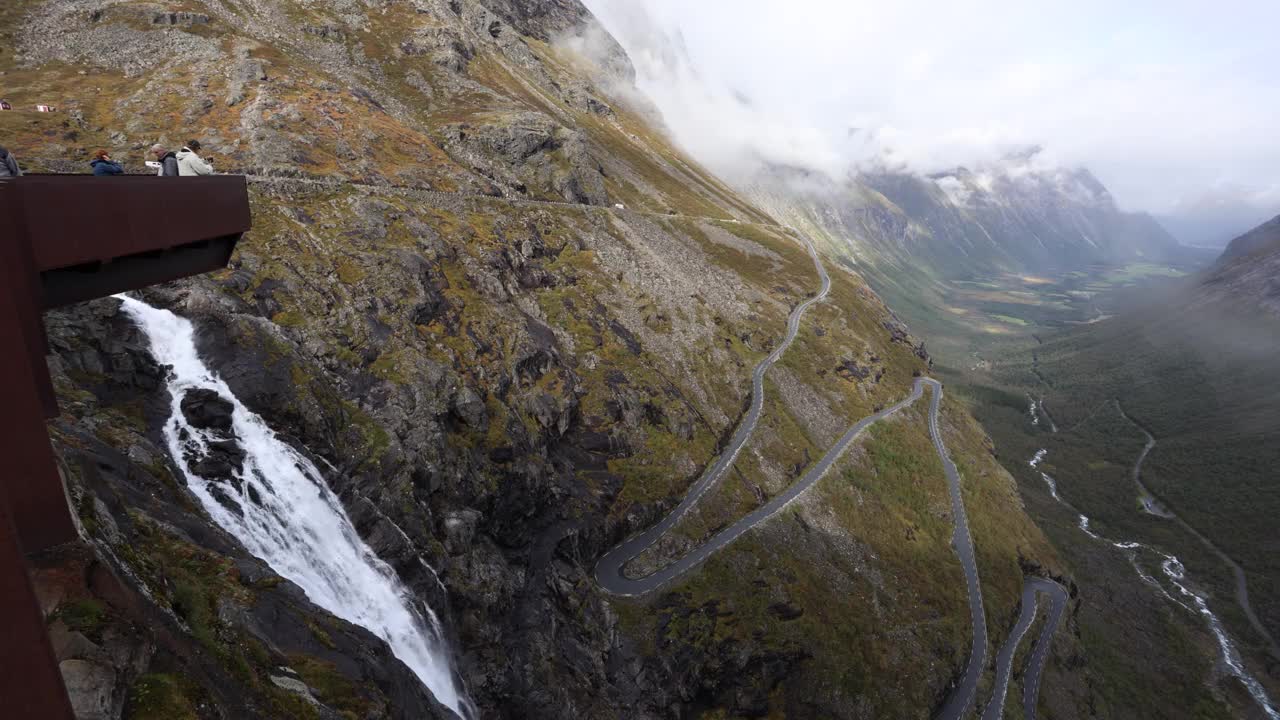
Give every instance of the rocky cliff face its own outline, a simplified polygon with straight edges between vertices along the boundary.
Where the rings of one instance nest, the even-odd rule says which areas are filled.
[[[0,113],[7,144],[33,169],[70,169],[98,145],[134,160],[151,142],[199,136],[219,169],[249,173],[255,222],[228,270],[144,294],[196,323],[201,354],[249,408],[322,469],[363,538],[440,617],[464,682],[484,717],[686,717],[698,715],[822,717],[927,716],[968,657],[964,590],[950,545],[946,492],[920,414],[908,415],[849,454],[824,489],[667,591],[641,601],[606,597],[590,574],[600,553],[672,507],[732,430],[750,393],[750,370],[782,337],[788,310],[819,287],[809,256],[799,239],[672,148],[635,110],[608,95],[630,67],[615,45],[588,58],[566,50],[589,17],[575,0],[196,1],[23,0],[0,7],[7,98],[17,106],[54,101],[60,114]],[[113,299],[50,315],[62,416],[51,426],[85,534],[79,549],[40,561],[50,620],[69,679],[84,717],[433,717],[444,712],[381,640],[322,611],[223,533],[196,504],[158,436],[168,405],[158,368]],[[768,418],[718,505],[684,531],[691,537],[779,492],[849,424],[906,393],[928,356],[856,273],[833,268],[834,287],[769,381]],[[1056,564],[971,417],[951,404],[944,416],[949,445],[966,478],[991,627],[1005,628],[1015,612],[1024,564]],[[234,474],[236,449],[230,445],[199,472]],[[218,412],[193,398],[193,417]]]

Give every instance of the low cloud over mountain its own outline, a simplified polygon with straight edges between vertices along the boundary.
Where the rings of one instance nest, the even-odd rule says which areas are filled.
[[[640,88],[658,104],[677,139],[715,169],[729,175],[751,170],[756,161],[807,168],[840,178],[850,169],[909,169],[923,174],[996,161],[1020,146],[1042,144],[1044,160],[1064,167],[1089,167],[1115,194],[1121,206],[1172,216],[1192,199],[1229,188],[1242,200],[1274,189],[1280,149],[1273,141],[1272,119],[1280,114],[1280,95],[1272,90],[1268,32],[1280,19],[1280,7],[1228,2],[1209,9],[1142,2],[1121,8],[1093,0],[1057,10],[997,0],[929,9],[927,18],[914,8],[881,3],[800,0],[780,6],[761,1],[684,3],[673,0],[588,0],[588,5],[635,59]],[[1226,239],[1249,225],[1200,213],[1206,229],[1183,233],[1184,240]],[[1274,191],[1261,216],[1280,210]]]

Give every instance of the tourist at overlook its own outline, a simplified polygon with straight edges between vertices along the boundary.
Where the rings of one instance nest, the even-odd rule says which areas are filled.
[[[214,173],[212,166],[198,155],[201,148],[200,143],[196,140],[191,140],[177,154],[177,160],[179,167],[179,175],[184,176],[197,176],[210,175]]]
[[[93,170],[93,175],[98,176],[108,176],[123,175],[124,171],[120,163],[111,160],[109,153],[103,149],[99,149],[94,154],[93,159],[90,163]]]
[[[160,167],[156,175],[166,177],[178,177],[180,174],[180,168],[174,152],[170,151],[161,145],[157,144],[152,146],[150,152]]]
[[[22,173],[15,156],[2,146],[0,146],[0,177],[21,177]]]

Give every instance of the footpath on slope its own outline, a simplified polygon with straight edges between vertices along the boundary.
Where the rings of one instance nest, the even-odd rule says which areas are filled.
[[[328,178],[245,173],[248,183],[263,185],[295,185],[313,188],[326,189],[356,188],[364,190],[446,200],[468,200],[529,207],[549,207],[580,210],[585,212],[596,211],[656,218],[670,218],[719,222],[784,230],[795,230],[780,224],[737,219],[731,216],[721,217],[680,214],[672,212],[665,213],[614,206],[498,196],[475,193],[440,191],[417,185],[368,183]]]
[[[678,560],[642,578],[627,577],[624,567],[665,535],[725,475],[756,428],[763,406],[763,376],[792,344],[805,310],[828,295],[832,282],[813,245],[806,238],[805,242],[822,282],[821,292],[795,309],[789,318],[786,338],[753,372],[752,407],[717,460],[711,464],[677,507],[655,525],[617,545],[598,560],[595,574],[598,585],[609,594],[632,597],[651,593],[695,567],[751,529],[773,517],[822,478],[866,428],[911,406],[921,397],[926,386],[931,390],[929,421],[930,434],[948,480],[954,520],[953,544],[964,571],[974,632],[971,655],[962,681],[952,690],[938,717],[942,720],[957,720],[967,715],[973,706],[985,663],[988,642],[984,608],[975,555],[964,506],[958,470],[950,458],[937,423],[943,391],[941,382],[928,377],[918,377],[909,396],[895,405],[857,421],[796,483]],[[1034,617],[1036,593],[1050,594],[1054,610],[1032,653],[1033,659],[1028,677],[1034,677],[1033,693],[1024,695],[1029,718],[1034,716],[1040,674],[1047,659],[1048,648],[1065,605],[1066,593],[1060,585],[1040,578],[1027,577],[1024,586],[1024,613]],[[996,671],[1000,686],[994,691],[994,718],[1001,717],[1013,656],[1026,627],[1012,634],[1002,653],[1003,663]]]

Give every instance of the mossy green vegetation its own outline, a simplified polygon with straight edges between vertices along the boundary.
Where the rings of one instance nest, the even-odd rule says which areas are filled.
[[[101,631],[109,621],[109,616],[107,608],[102,602],[93,598],[80,598],[65,601],[58,606],[53,614],[52,619],[60,620],[70,629],[83,634],[92,639],[98,638]]]
[[[360,265],[350,260],[345,259],[339,261],[335,269],[335,271],[340,281],[349,285],[353,285],[365,278],[366,272]]]
[[[360,687],[338,671],[334,664],[314,657],[295,654],[290,657],[290,665],[306,683],[319,701],[340,713],[342,717],[351,720],[361,720],[368,716],[374,705],[372,701]]]
[[[157,598],[166,603],[176,616],[186,624],[193,636],[213,652],[226,655],[228,660],[234,660],[219,634],[222,625],[216,610],[217,602],[223,598],[242,604],[252,601],[251,592],[240,583],[233,563],[225,557],[193,545],[168,532],[141,513],[135,512],[131,517],[139,541],[122,550],[125,559]]]
[[[198,720],[198,699],[204,692],[189,680],[175,674],[148,674],[142,676],[130,687],[123,713],[124,720]]]

